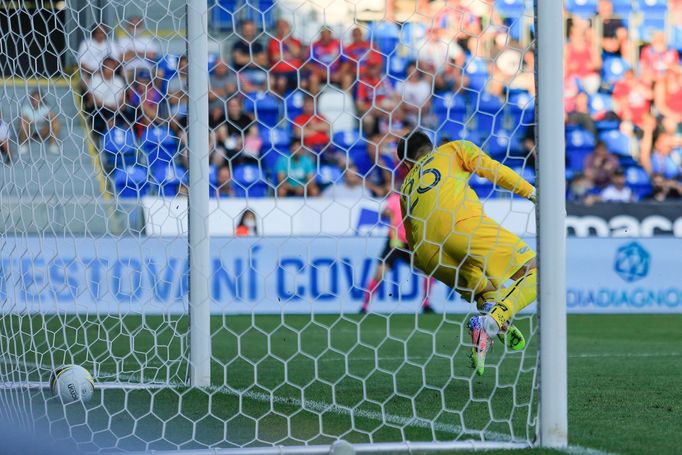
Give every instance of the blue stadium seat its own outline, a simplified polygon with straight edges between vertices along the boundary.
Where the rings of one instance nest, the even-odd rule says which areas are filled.
[[[496,96],[483,91],[477,98],[477,103],[473,104],[476,121],[476,131],[481,135],[485,137],[501,129],[504,117],[503,106],[501,100]]]
[[[158,194],[164,196],[173,196],[177,195],[181,185],[188,183],[188,171],[183,167],[172,163],[165,166],[159,166],[151,170],[151,174],[153,184],[156,189]]]
[[[320,185],[327,185],[335,183],[343,179],[343,174],[341,170],[336,166],[330,165],[322,165],[319,170],[316,181]]]
[[[471,130],[464,128],[452,133],[452,135],[447,134],[447,130],[442,130],[438,132],[435,136],[435,143],[438,144],[445,140],[450,141],[461,140],[465,140],[470,141],[476,144],[482,143],[482,139],[476,131]]]
[[[511,121],[511,130],[521,132],[525,131],[528,126],[535,123],[535,98],[525,91],[520,91],[509,93],[506,105],[507,111]]]
[[[216,65],[219,59],[219,54],[209,53],[208,56],[208,70],[209,74],[213,74]]]
[[[452,138],[459,135],[464,128],[467,114],[466,98],[462,95],[454,93],[447,93],[441,96],[437,95],[433,96],[433,104],[432,109],[434,114],[438,120],[438,124],[436,128],[436,137],[439,142],[443,135]]]
[[[672,48],[677,50],[678,52],[682,52],[682,26],[675,25],[671,28],[670,35],[669,44]]]
[[[305,94],[302,90],[297,89],[289,93],[285,96],[285,118],[292,122],[296,117],[302,113]]]
[[[566,0],[565,5],[566,10],[571,14],[577,16],[585,18],[590,18],[596,14],[597,10],[597,0]]]
[[[147,171],[143,166],[132,166],[116,169],[113,174],[113,180],[116,193],[119,197],[126,198],[137,198],[146,195],[149,190]]]
[[[488,63],[486,60],[479,57],[472,57],[466,62],[464,68],[464,74],[468,79],[467,87],[473,91],[479,93],[483,91],[489,77],[488,68]]]
[[[598,116],[610,111],[613,111],[614,107],[613,99],[610,95],[602,93],[597,93],[589,96],[589,112],[592,117]]]
[[[411,60],[416,60],[422,45],[426,36],[427,29],[427,25],[421,22],[404,22],[402,26],[400,42],[404,47],[406,51],[405,57]]]
[[[651,193],[652,187],[649,175],[647,174],[645,170],[638,166],[630,166],[625,171],[626,181],[628,185],[640,199],[645,197]]]
[[[479,176],[475,174],[472,174],[469,183],[470,186],[478,196],[478,197],[482,199],[486,199],[497,196],[495,189],[495,185],[487,179]]]
[[[657,31],[664,31],[666,28],[666,16],[645,16],[642,22],[639,26],[638,31],[639,36],[639,40],[643,42],[650,42],[653,33]]]
[[[666,15],[668,11],[668,0],[638,0],[637,5],[639,11],[642,12],[645,17],[650,16],[657,16],[661,17]]]
[[[495,0],[495,9],[500,15],[504,17],[508,17],[517,18],[522,16],[525,10],[525,0]]]
[[[277,126],[281,118],[282,104],[280,99],[276,96],[270,93],[264,92],[258,92],[255,97],[247,97],[244,102],[244,110],[249,113],[253,114],[255,119],[260,125],[268,127],[273,127]]]
[[[261,165],[265,173],[271,180],[275,181],[276,165],[280,157],[289,155],[291,144],[291,134],[288,129],[282,128],[275,128],[269,129],[263,128],[260,133],[263,140],[260,157]]]
[[[602,70],[602,76],[603,82],[610,86],[612,88],[614,84],[622,79],[625,73],[630,67],[628,63],[622,57],[609,57],[604,60]]]
[[[600,140],[604,142],[610,152],[620,156],[631,156],[630,149],[630,137],[618,130],[611,130],[609,131],[605,131],[599,134]]]
[[[521,166],[519,167],[514,167],[513,169],[516,173],[520,175],[527,181],[532,184],[535,184],[536,176],[535,169],[531,166]]]
[[[365,162],[370,159],[367,151],[368,145],[357,130],[335,133],[332,140],[332,143],[353,162],[358,161],[361,165],[365,165]],[[368,166],[371,167],[371,162]]]
[[[576,129],[566,135],[566,151],[568,159],[568,168],[573,171],[582,171],[586,156],[593,152],[595,145],[595,140],[593,135],[588,131],[581,129]]]
[[[394,53],[388,57],[387,64],[387,72],[390,76],[399,80],[405,80],[407,74],[407,70],[408,62],[407,58]]]
[[[612,0],[614,15],[615,15],[623,19],[627,19],[631,13],[633,9],[633,4],[632,0]]]
[[[501,161],[506,158],[513,157],[515,153],[521,150],[521,138],[519,135],[507,130],[502,129],[487,137],[487,141],[484,136],[483,143],[483,149],[491,156]]]
[[[240,165],[234,167],[232,176],[234,192],[237,197],[265,197],[268,193],[268,184],[258,166],[252,165]]]
[[[376,49],[386,56],[392,54],[396,49],[400,41],[400,29],[395,23],[388,21],[378,21],[369,24],[369,35]]]
[[[166,166],[174,160],[178,152],[179,146],[179,139],[169,125],[152,125],[144,130],[140,141],[141,147],[147,157],[147,163],[150,168],[154,168],[158,166]]]
[[[115,126],[105,132],[102,141],[102,146],[103,158],[109,167],[123,169],[128,166],[136,164],[137,158],[137,145],[134,132],[131,128],[123,128],[119,126]]]

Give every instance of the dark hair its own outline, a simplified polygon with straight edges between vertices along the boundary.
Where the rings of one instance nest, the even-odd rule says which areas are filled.
[[[238,223],[238,226],[243,226],[244,224],[245,217],[249,214],[253,215],[255,221],[257,218],[256,213],[252,210],[247,208],[242,212]],[[257,233],[257,226],[258,225],[254,226],[254,232]]]
[[[616,176],[625,176],[625,172],[624,169],[619,167],[615,170],[613,175]]]
[[[424,133],[420,131],[412,131],[401,138],[398,144],[397,155],[401,161],[407,160],[416,161],[422,154],[427,153],[433,150],[433,145],[429,137]]]

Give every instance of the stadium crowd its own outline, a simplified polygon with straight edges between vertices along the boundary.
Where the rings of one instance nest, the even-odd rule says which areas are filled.
[[[311,43],[302,43],[284,18],[262,28],[251,20],[241,20],[225,38],[227,59],[211,55],[209,103],[211,194],[230,197],[293,196],[384,197],[401,174],[395,155],[396,139],[417,126],[430,133],[437,143],[455,139],[470,139],[529,179],[534,180],[534,53],[524,39],[523,0],[502,0],[485,16],[458,5],[440,13],[438,26],[423,26],[423,38],[407,46],[396,23],[379,23],[353,27],[347,41],[325,26]],[[573,201],[633,201],[646,198],[662,201],[682,195],[682,69],[679,58],[682,47],[682,0],[647,0],[637,1],[585,0],[566,3],[565,86],[568,198]],[[98,23],[80,47],[78,56],[85,106],[100,144],[104,165],[120,196],[137,196],[151,191],[170,196],[185,191],[187,160],[187,59],[183,56],[163,55],[138,16],[125,20],[121,39],[114,39],[108,27]],[[471,186],[483,197],[497,194],[490,183],[473,177]]]

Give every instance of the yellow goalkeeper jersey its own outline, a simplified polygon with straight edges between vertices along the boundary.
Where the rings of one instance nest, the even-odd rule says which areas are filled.
[[[443,245],[455,228],[455,223],[465,220],[484,216],[481,202],[468,183],[472,173],[486,178],[496,185],[526,198],[530,196],[534,188],[518,174],[508,167],[491,158],[477,146],[469,141],[460,140],[444,144],[420,159],[413,167],[404,180],[401,190],[401,202],[408,243],[413,250],[421,244]]]

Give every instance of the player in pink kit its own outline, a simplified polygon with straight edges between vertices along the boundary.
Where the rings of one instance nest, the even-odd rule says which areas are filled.
[[[386,207],[384,208],[383,215],[390,218],[390,227],[389,234],[386,245],[381,254],[375,275],[370,279],[369,283],[365,286],[366,291],[360,313],[367,313],[372,298],[376,290],[383,280],[385,273],[391,270],[397,261],[403,261],[410,264],[411,254],[408,249],[405,229],[403,223],[402,213],[399,193],[393,192],[387,197]],[[423,277],[423,286],[422,312],[432,314],[433,310],[430,304],[430,295],[431,287],[434,281],[434,277]]]

